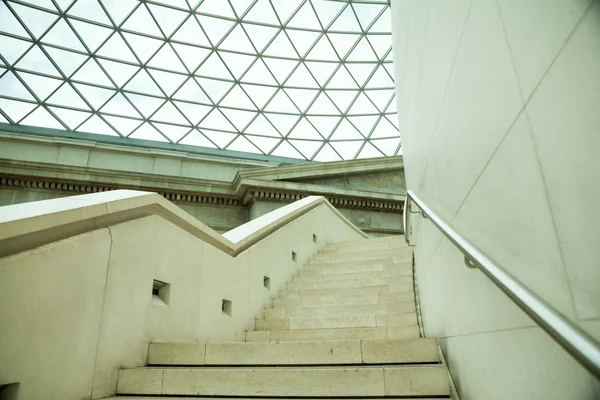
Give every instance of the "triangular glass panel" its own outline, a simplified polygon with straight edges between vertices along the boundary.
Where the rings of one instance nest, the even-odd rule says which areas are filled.
[[[224,149],[230,143],[238,136],[237,134],[222,132],[218,132],[210,130],[203,130],[204,135],[217,145],[220,149]]]
[[[394,67],[393,63],[385,63],[383,64],[386,70],[390,76],[394,76],[395,72],[394,71]]]
[[[327,85],[327,89],[359,89],[352,77],[348,72],[344,66],[345,65],[341,65]]]
[[[272,27],[251,24],[243,23],[242,25],[248,36],[252,42],[258,53],[262,52],[265,47],[277,33],[279,29]]]
[[[91,115],[89,112],[78,111],[56,107],[49,107],[53,113],[57,115],[63,123],[67,125],[71,130],[75,130],[83,121]]]
[[[163,99],[152,97],[134,94],[129,93],[125,93],[125,95],[135,106],[143,115],[143,116],[147,118],[151,115],[163,104],[165,100]]]
[[[198,146],[212,148],[218,148],[215,144],[209,141],[205,136],[201,134],[198,130],[194,129],[187,135],[182,139],[180,141],[181,144],[188,145]]]
[[[202,128],[230,131],[235,131],[235,127],[224,117],[220,110],[214,108],[209,114],[199,125]]]
[[[113,85],[110,81],[106,75],[98,65],[94,59],[89,58],[87,62],[77,71],[72,78],[73,80],[87,82],[96,84],[104,86],[113,87]]]
[[[277,89],[276,87],[259,86],[257,85],[242,84],[243,89],[245,92],[256,106],[257,108],[262,109],[267,101],[271,98]]]
[[[310,89],[302,89],[286,88],[285,91],[294,103],[302,113],[306,111],[307,108],[318,94],[318,90]]]
[[[85,51],[83,46],[64,19],[61,18],[50,30],[42,39],[42,42],[55,45],[64,47],[70,49]]]
[[[242,78],[242,82],[270,85],[277,85],[277,82],[272,76],[261,58],[260,57]]]
[[[279,24],[277,17],[269,1],[270,0],[258,0],[253,6],[251,10],[245,15],[243,19],[247,21],[257,22],[266,24],[277,25]]]
[[[368,142],[367,142],[357,157],[354,158],[358,159],[373,158],[379,157],[383,157],[384,155],[383,153],[378,150],[372,145]]]
[[[108,125],[97,115],[92,115],[83,125],[79,127],[78,131],[82,132],[86,132],[99,134],[113,136],[120,136]]]
[[[288,136],[288,138],[305,139],[320,140],[322,142],[323,138],[313,126],[303,117],[298,124],[294,128]]]
[[[10,5],[34,36],[39,39],[57,19],[59,16],[35,8],[29,7],[11,2]]]
[[[173,101],[174,104],[183,115],[190,121],[195,125],[211,111],[213,107],[204,105],[200,105],[191,103],[177,101]]]
[[[117,87],[121,87],[140,69],[137,67],[122,63],[118,62],[101,59],[98,60],[111,79],[116,83]]]
[[[314,158],[313,161],[325,162],[332,161],[336,161],[341,160],[341,158],[333,149],[329,144],[325,144],[325,145]]]
[[[2,90],[2,95],[19,99],[34,100],[34,98],[24,85],[17,78],[11,71],[9,71],[0,78],[0,87]],[[39,97],[40,95],[34,90]],[[26,74],[20,73],[24,75]],[[29,82],[25,81],[29,84]]]
[[[32,43],[21,40],[2,35],[0,35],[0,53],[6,60],[10,64],[14,64],[14,62],[26,52],[30,47]]]
[[[282,137],[276,130],[270,122],[265,118],[263,114],[259,114],[258,116],[250,125],[245,131],[247,133],[251,133],[259,135],[263,135],[278,138]]]
[[[323,35],[318,42],[308,54],[306,58],[314,60],[333,61],[339,61],[339,58],[337,56],[326,35]]]
[[[397,113],[397,101],[395,100],[393,100],[388,106],[385,112],[388,113]]]
[[[190,8],[195,9],[200,1],[201,0],[189,0],[189,4],[184,0],[153,0],[154,3],[160,3],[164,4],[168,6],[176,7],[180,9],[185,9],[186,11]]]
[[[98,0],[77,0],[74,4],[68,11],[68,15],[76,16],[85,19],[105,24],[111,25],[111,23],[104,11],[98,2]]]
[[[211,52],[210,50],[203,48],[181,44],[175,43],[171,43],[177,53],[183,61],[186,66],[190,72],[194,72],[197,68],[206,58]]]
[[[104,116],[107,122],[114,128],[123,136],[127,136],[144,121],[140,120],[113,116]]]
[[[230,0],[231,5],[232,5],[237,16],[238,17],[242,17],[243,14],[247,11],[249,7],[253,2],[255,0]]]
[[[298,109],[295,106],[282,89],[281,88],[278,92],[269,103],[265,109],[265,110],[271,112],[294,113],[299,113]]]
[[[74,53],[68,51],[62,50],[47,46],[43,46],[46,51],[52,59],[59,67],[65,75],[66,77],[70,77],[76,69],[80,67],[87,57],[80,54]],[[110,83],[104,75],[104,79]],[[96,66],[98,69],[100,68]]]
[[[187,82],[172,96],[176,99],[186,100],[195,102],[202,103],[210,104],[211,102],[204,92],[201,90],[199,86],[193,78],[189,78]]]
[[[400,143],[400,138],[394,138],[390,139],[383,139],[370,141],[376,148],[382,152],[387,156],[393,156]]]
[[[206,16],[197,16],[197,17],[200,24],[204,29],[208,37],[212,44],[216,46],[230,29],[231,29],[235,22]]]
[[[380,65],[372,76],[367,83],[366,88],[394,88],[394,82],[387,73],[384,67]]]
[[[148,69],[148,71],[165,93],[167,96],[171,96],[177,90],[178,90],[187,78],[187,75],[178,74],[151,69]]]
[[[269,58],[266,57],[263,59],[266,64],[279,83],[282,84],[294,69],[298,63],[298,61],[286,60],[281,59]]]
[[[123,89],[135,92],[150,94],[158,96],[162,96],[163,94],[160,90],[156,84],[148,74],[145,69],[140,69],[138,73],[127,83]]]
[[[310,160],[316,152],[320,149],[324,142],[320,141],[298,140],[289,140],[289,143],[297,150],[302,153],[305,158]]]
[[[328,98],[322,91],[308,111],[308,114],[325,115],[339,115],[339,112],[329,98]]]
[[[394,89],[390,89],[386,90],[370,90],[364,91],[369,98],[375,105],[380,111],[384,111],[394,93]]]
[[[139,7],[135,11],[126,21],[123,25],[123,29],[126,29],[135,32],[144,33],[152,36],[161,37],[163,36],[160,31],[154,20],[145,6],[145,3],[141,3]]]
[[[227,2],[220,0],[204,0],[200,5],[196,12],[223,16],[229,18],[235,18],[233,11]]]
[[[340,59],[344,58],[352,47],[359,39],[361,35],[355,34],[346,34],[332,33],[328,33],[329,38],[331,41]]]
[[[30,39],[29,35],[22,26],[20,22],[19,22],[8,8],[5,2],[0,2],[0,14],[1,28],[2,32],[4,32],[24,37]]]
[[[85,102],[81,98],[77,92],[67,83],[65,82],[46,102],[54,105],[71,107],[85,110],[89,109]]]
[[[295,149],[286,141],[284,139],[271,154],[275,156],[288,157],[290,158],[305,159],[305,157]]]
[[[223,42],[219,45],[219,49],[226,50],[230,50],[240,52],[250,53],[254,53],[255,51],[250,40],[240,25],[236,25],[236,27],[227,36]]]
[[[330,140],[364,140],[364,138],[354,126],[348,122],[347,118],[343,118],[340,124],[332,135],[331,134]]]
[[[200,67],[195,74],[197,75],[216,78],[229,79],[233,80],[232,75],[228,71],[225,65],[220,58],[217,53],[218,52],[213,52]]]
[[[396,137],[400,135],[398,131],[386,118],[381,118],[379,122],[372,133],[370,137],[372,139],[383,138]]]
[[[205,34],[200,27],[194,15],[190,15],[186,21],[177,31],[173,36],[172,39],[177,41],[190,43],[191,44],[210,47],[211,45],[208,39]]]
[[[295,58],[299,58],[295,50],[290,41],[282,29],[275,39],[267,48],[264,53],[266,55],[280,57]]]
[[[92,106],[96,111],[116,92],[113,90],[109,90],[87,85],[82,84],[74,83],[74,85],[81,94]]]
[[[323,28],[327,28],[334,19],[341,11],[345,4],[344,2],[338,2],[327,0],[312,0],[311,2],[315,9],[318,17],[323,27]]]
[[[149,59],[159,48],[164,42],[160,40],[156,39],[148,38],[148,37],[125,32],[123,32],[125,39],[130,45],[139,59],[142,63],[146,63]]]
[[[342,113],[345,113],[350,105],[358,95],[358,91],[338,90],[327,90],[326,93],[328,96]]]
[[[158,121],[167,123],[171,123],[185,125],[189,125],[189,123],[179,111],[175,107],[169,100],[150,118],[154,121]]]
[[[345,64],[350,73],[361,87],[363,86],[366,80],[371,74],[374,70],[377,64],[371,63],[373,64],[359,63],[349,63]]]
[[[286,24],[285,23],[296,10],[302,1],[303,0],[272,0],[273,6],[281,23],[282,24]]]
[[[222,109],[222,111],[225,115],[233,124],[237,129],[238,131],[242,132],[244,129],[256,115],[256,112],[246,111],[231,109]]]
[[[42,52],[38,46],[33,46],[17,64],[18,69],[19,68],[36,72],[40,72],[45,74],[57,76],[57,77],[61,76],[60,74],[53,65],[43,52]]]
[[[140,3],[136,0],[102,0],[102,4],[104,5],[113,21],[116,26],[119,26],[125,17],[133,10],[135,6]]]
[[[122,116],[129,117],[139,118],[141,116],[138,113],[121,93],[117,93],[100,111],[102,113],[113,114]]]
[[[165,38],[169,38],[178,27],[179,27],[189,14],[185,12],[173,9],[173,8],[158,6],[159,5],[148,4],[149,9],[151,13],[154,17],[158,23],[162,31]]]
[[[383,116],[397,129],[399,129],[399,125],[398,116],[397,114],[387,114]],[[394,100],[393,102],[395,102]]]
[[[320,133],[323,137],[327,138],[330,134],[334,127],[339,123],[340,117],[322,116],[308,116],[307,118],[311,123]]]
[[[97,53],[100,56],[126,61],[134,63],[137,63],[137,60],[125,42],[121,37],[118,32],[115,32],[107,42],[101,47]]]
[[[314,88],[317,89],[319,88],[319,84],[315,80],[306,67],[304,63],[300,63],[294,72],[286,82],[286,87]]]
[[[321,32],[288,29],[287,28],[286,32],[297,52],[301,56],[299,57],[303,57],[320,36]]]
[[[271,122],[281,135],[285,136],[295,124],[298,120],[300,116],[298,115],[273,114],[270,113],[265,113],[266,118]]]
[[[62,80],[49,78],[33,74],[30,74],[22,72],[18,72],[19,75],[27,84],[34,92],[42,102],[64,82]],[[9,71],[0,81],[3,81],[11,72]],[[3,92],[8,93],[5,89],[4,82],[0,86],[4,87],[3,88]],[[31,97],[27,91],[28,98]]]
[[[248,139],[256,146],[265,154],[268,154],[282,139],[278,139],[269,137],[255,136],[249,135],[245,137]]]
[[[195,78],[198,83],[207,94],[214,103],[217,104],[229,90],[233,84],[232,82],[225,82],[217,80],[211,79],[199,78]]]
[[[368,39],[371,45],[375,51],[379,59],[383,59],[384,57],[391,48],[392,44],[391,35],[368,35]]]
[[[372,61],[377,60],[377,56],[373,51],[366,38],[364,36],[347,58],[347,61]]]
[[[165,43],[163,47],[156,53],[149,62],[148,66],[156,68],[169,70],[178,72],[187,73],[187,71],[184,66],[175,53],[169,44],[170,43]]]
[[[59,129],[65,129],[46,109],[40,106],[20,122],[21,125],[37,126],[46,128]]]
[[[361,92],[350,109],[348,113],[352,115],[367,114],[372,114],[379,113],[379,111],[370,101],[363,92]]]
[[[385,11],[377,20],[372,26],[369,30],[369,33],[391,33],[391,15],[389,6]]]
[[[362,145],[364,141],[343,141],[339,142],[330,142],[331,145],[341,157],[345,160],[350,160],[354,158],[359,149]]]
[[[227,66],[235,78],[239,79],[247,70],[249,66],[253,63],[256,57],[252,56],[239,54],[235,53],[219,52],[220,55]]]
[[[254,110],[256,110],[255,106],[245,92],[241,89],[239,85],[236,85],[219,104],[221,106]]]
[[[57,11],[57,9],[51,1],[41,0],[20,0],[20,2],[24,3],[28,3],[34,6],[36,6],[43,9],[55,12]],[[61,0],[57,0],[60,6]],[[62,2],[66,1],[62,0]]]
[[[383,9],[386,6],[382,5],[372,4],[367,4],[353,3],[352,6],[354,7],[355,13],[359,20],[362,29],[366,31],[371,24]]]
[[[335,71],[339,64],[337,63],[329,63],[308,61],[305,63],[314,77],[316,78],[319,83],[319,85],[324,86],[327,81]]]
[[[77,32],[89,50],[90,53],[94,53],[98,48],[113,32],[111,29],[106,28],[96,25],[76,20],[70,19],[70,23]]]
[[[353,116],[347,118],[359,131],[364,137],[368,137],[375,124],[379,118],[379,116]]]
[[[129,136],[130,138],[147,140],[165,142],[169,141],[149,123],[147,122],[143,124],[131,134]]]
[[[313,10],[309,1],[306,1],[300,9],[294,16],[286,26],[291,27],[306,29],[320,30],[321,26],[317,17]]]
[[[348,4],[344,11],[337,18],[333,24],[330,28],[331,31],[350,32],[355,32],[360,33],[361,29],[359,24],[349,3]]]
[[[162,132],[163,136],[167,136],[171,142],[176,143],[192,129],[189,127],[176,126],[172,125],[152,122],[152,125],[161,132]]]
[[[1,98],[0,99],[0,109],[6,113],[10,119],[17,123],[26,115],[33,110],[36,106],[36,104],[29,103]]]

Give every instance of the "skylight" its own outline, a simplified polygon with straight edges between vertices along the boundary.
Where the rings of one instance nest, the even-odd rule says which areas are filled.
[[[111,136],[319,161],[388,156],[398,154],[400,147],[393,77],[390,7],[388,0],[341,1],[323,0],[9,0],[0,2],[0,130],[8,124]]]

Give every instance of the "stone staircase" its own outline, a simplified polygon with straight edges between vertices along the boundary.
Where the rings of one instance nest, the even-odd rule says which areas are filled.
[[[401,236],[330,244],[316,255],[272,302],[272,307],[265,309],[264,317],[256,320],[256,330],[246,332],[246,342],[204,343],[150,343],[147,367],[120,370],[116,399],[126,399],[131,395],[217,397],[339,398],[343,397],[450,398],[450,387],[447,369],[440,362],[436,339],[419,337],[412,280],[412,250],[405,245]]]

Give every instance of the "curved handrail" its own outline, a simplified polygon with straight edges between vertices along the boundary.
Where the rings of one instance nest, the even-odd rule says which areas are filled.
[[[419,208],[423,217],[429,219],[465,256],[465,262],[468,267],[479,269],[518,306],[583,366],[598,379],[600,379],[600,343],[586,333],[544,300],[529,289],[467,240],[448,224],[419,198],[412,190],[408,190],[403,216],[404,220],[405,240],[410,246],[410,223],[411,205],[413,201]]]

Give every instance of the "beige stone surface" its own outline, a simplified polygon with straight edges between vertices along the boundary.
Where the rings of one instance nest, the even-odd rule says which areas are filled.
[[[419,327],[416,324],[411,326],[386,326],[387,339],[401,339],[416,338],[420,337]]]
[[[378,327],[366,328],[351,328],[329,329],[287,330],[274,330],[270,332],[271,341],[293,341],[336,340],[346,340],[369,339],[377,340],[387,338],[388,334],[385,327]]]
[[[417,339],[391,340],[364,340],[361,342],[362,354],[362,360],[366,363],[399,363],[397,362],[410,363],[439,362],[437,343],[436,338],[419,338]]]
[[[150,343],[148,349],[148,365],[166,365],[170,364],[181,365],[201,365],[205,363],[205,357],[207,344],[205,342],[197,343],[158,343]]]
[[[116,391],[120,394],[145,394],[160,395],[163,382],[163,378],[164,370],[160,368],[137,368],[133,369],[123,369],[119,371],[118,383]]]
[[[378,301],[381,303],[394,303],[415,302],[414,292],[402,292],[400,293],[383,293],[378,295]]]
[[[309,307],[345,306],[377,304],[379,300],[379,294],[373,293],[374,294],[352,295],[342,297],[333,295],[325,296],[319,296],[307,297],[300,299],[302,306]]]
[[[245,335],[245,340],[248,342],[266,342],[270,341],[270,331],[247,331]]]
[[[450,390],[448,372],[444,366],[420,366],[418,367],[384,367],[386,391],[386,395],[397,395],[412,396],[427,395],[450,396]]]
[[[406,314],[395,314],[379,315],[375,316],[376,318],[376,326],[410,326],[417,325],[417,319],[416,314],[412,313]]]
[[[388,305],[384,304],[369,304],[365,305],[337,306],[305,307],[288,307],[286,313],[288,318],[301,318],[332,317],[337,316],[337,317],[357,315],[373,315],[386,314],[388,311]]]
[[[372,327],[376,326],[376,315],[354,315],[352,316],[329,317],[313,318],[289,318],[289,329],[325,329],[338,328],[361,327]]]

